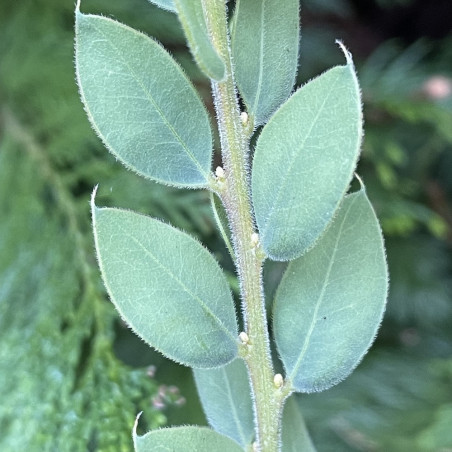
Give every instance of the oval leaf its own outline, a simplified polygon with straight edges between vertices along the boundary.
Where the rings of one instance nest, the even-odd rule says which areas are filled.
[[[332,218],[350,182],[359,154],[362,132],[361,102],[359,88],[351,59],[346,66],[335,67],[302,87],[281,107],[264,128],[257,142],[252,173],[252,192],[254,208],[262,245],[268,256],[275,260],[290,260],[300,256],[313,245]]]
[[[210,426],[220,433],[233,439],[245,448],[253,442],[254,434],[254,420],[250,386],[246,367],[242,359],[236,359],[232,363],[217,369],[194,369],[194,375],[200,399]]]
[[[103,278],[109,294],[121,316],[141,338],[170,358],[180,363],[194,367],[210,368],[226,364],[237,356],[237,325],[232,297],[224,275],[215,260],[205,248],[190,236],[168,225],[154,219],[128,211],[109,208],[98,208],[92,204],[92,211],[96,249]]]
[[[272,0],[238,0],[235,11],[231,37],[232,53],[234,62],[236,81],[249,113],[254,116],[255,125],[259,125],[267,121],[271,115],[286,99],[294,86],[298,62],[299,32],[299,0],[276,1]]]
[[[219,81],[225,78],[225,64],[214,48],[209,35],[203,10],[201,0],[175,0],[175,4],[177,8],[177,13],[185,33],[191,52],[199,68],[210,78]]]
[[[141,33],[105,17],[82,14],[76,11],[76,71],[81,96],[90,121],[108,149],[128,167],[146,177],[176,186],[202,187],[207,184],[211,164],[212,146],[211,130],[207,113],[196,91],[175,61],[159,44]]]
[[[290,263],[276,294],[274,310],[274,330],[277,346],[288,376],[297,391],[308,393],[328,389],[348,376],[364,356],[374,339],[383,315],[388,287],[388,278],[383,241],[377,219],[364,191],[360,191],[345,198],[336,218],[313,249],[304,256]]]
[[[149,0],[149,2],[158,6],[163,9],[173,12],[177,11],[172,0]]]
[[[312,442],[308,432],[298,403],[294,395],[289,398],[285,404],[282,422],[282,447],[281,452],[315,452],[316,450]]]
[[[185,452],[189,451],[198,452],[244,452],[242,448],[232,440],[213,431],[204,427],[188,426],[180,427],[166,428],[149,432],[142,436],[137,436],[135,428],[133,434],[134,448],[136,452]]]

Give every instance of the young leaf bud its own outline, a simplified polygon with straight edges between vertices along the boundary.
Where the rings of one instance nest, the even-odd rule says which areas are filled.
[[[256,247],[258,245],[259,241],[259,234],[256,233],[252,233],[251,238],[251,243],[253,247]]]
[[[222,167],[220,166],[218,166],[215,171],[215,173],[218,179],[220,180],[224,180],[225,178],[225,173]]]
[[[249,338],[246,332],[242,332],[239,334],[239,338],[242,343],[243,344],[245,345],[249,343]]]

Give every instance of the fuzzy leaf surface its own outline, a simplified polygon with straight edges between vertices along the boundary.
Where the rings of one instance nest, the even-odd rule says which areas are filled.
[[[234,441],[208,428],[192,426],[184,426],[151,431],[142,436],[138,436],[134,430],[133,436],[135,452],[185,452],[189,451],[200,452],[243,452],[243,449]]]
[[[178,15],[186,36],[192,54],[200,69],[210,78],[219,81],[225,77],[225,65],[223,61],[216,51],[209,36],[201,0],[175,0]]]
[[[147,0],[151,3],[154,4],[159,7],[166,10],[173,12],[177,11],[176,10],[173,0]]]
[[[362,122],[360,92],[351,59],[348,55],[348,65],[335,67],[300,88],[275,114],[264,128],[257,142],[252,173],[252,197],[262,245],[269,257],[275,260],[291,260],[300,256],[313,245],[332,218],[349,185],[359,154],[362,132]]]
[[[130,211],[108,208],[98,208],[92,204],[96,248],[103,278],[112,301],[123,318],[138,335],[151,345],[173,360],[192,367],[212,368],[229,363],[237,354],[237,324],[232,297],[225,277],[216,261],[204,247],[188,235],[160,221]]]
[[[196,384],[203,408],[209,423],[216,431],[233,439],[244,448],[253,443],[254,430],[253,410],[248,376],[246,367],[242,359],[236,359],[232,363],[217,369],[194,369],[194,375]]]
[[[82,100],[92,125],[108,149],[125,165],[145,177],[176,186],[201,187],[206,185],[211,164],[212,146],[211,130],[206,110],[191,83],[171,56],[155,41],[131,28],[105,17],[82,14],[76,11],[76,72]]]
[[[282,422],[282,447],[281,452],[317,452],[311,440],[298,404],[293,395],[285,403]]]
[[[298,62],[299,34],[299,0],[286,0],[282,2],[271,0],[238,0],[235,11],[231,37],[235,71],[238,87],[248,109],[248,113],[254,116],[256,125],[265,123],[274,112],[288,97],[294,85]]]
[[[388,287],[388,276],[382,235],[374,212],[364,190],[346,197],[335,219],[315,247],[305,255],[289,264],[276,295],[273,314],[275,340],[289,379],[297,391],[307,393],[325,390],[340,382],[352,372],[367,351],[374,339],[384,312]]]

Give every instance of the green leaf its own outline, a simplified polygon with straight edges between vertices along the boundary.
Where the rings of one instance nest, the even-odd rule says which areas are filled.
[[[383,240],[377,219],[364,190],[346,197],[335,219],[315,247],[304,256],[290,263],[276,294],[274,310],[274,330],[277,346],[288,376],[297,391],[306,393],[325,390],[347,377],[357,365],[367,351],[374,339],[383,315],[388,287],[388,279]]]
[[[180,363],[194,367],[210,368],[226,364],[237,356],[237,324],[232,297],[225,277],[215,260],[204,247],[188,235],[168,225],[154,219],[128,211],[109,208],[97,208],[92,202],[92,211],[96,248],[103,278],[112,301],[123,318],[140,337],[167,356]]]
[[[37,6],[46,16],[45,22],[36,21],[36,10],[26,12],[28,6],[15,4],[6,16],[9,30],[3,28],[0,32],[4,36],[16,36],[18,23],[46,45],[32,58],[32,67],[39,70],[22,75],[28,86],[22,107],[30,114],[30,120],[22,123],[6,103],[2,107],[2,136],[0,140],[0,210],[3,214],[0,223],[0,441],[0,451],[89,451],[95,436],[97,450],[129,450],[130,430],[127,426],[136,416],[137,410],[144,409],[147,424],[156,428],[165,421],[163,414],[153,407],[148,401],[157,395],[157,381],[147,376],[145,369],[132,368],[116,357],[114,348],[115,326],[113,305],[106,303],[94,257],[84,192],[73,191],[78,182],[89,180],[89,170],[96,165],[97,177],[106,177],[110,164],[106,161],[100,161],[86,141],[90,131],[79,126],[84,116],[78,117],[79,101],[75,92],[71,92],[71,68],[63,63],[68,55],[63,52],[48,53],[47,44],[71,47],[71,37],[58,19],[71,6],[52,2]],[[52,114],[56,121],[49,136],[42,136],[45,114]],[[29,48],[30,42],[25,36],[21,44],[13,40],[16,58]],[[63,112],[54,103],[57,93],[67,110]],[[48,63],[44,70],[46,80],[39,77],[40,61]],[[70,171],[57,170],[63,159]],[[100,418],[110,428],[98,428]],[[0,5],[0,17],[7,6]],[[32,87],[39,88],[34,98]],[[53,29],[49,37],[49,27],[53,22]],[[64,68],[64,76],[56,69]]]
[[[207,184],[211,164],[212,146],[211,130],[207,113],[196,91],[175,61],[159,44],[141,33],[105,17],[81,14],[77,9],[76,16],[76,71],[81,96],[90,121],[108,149],[128,167],[146,177],[176,186],[201,187]]]
[[[163,9],[173,12],[177,11],[176,10],[173,0],[148,0],[149,2],[158,6]]]
[[[289,398],[285,404],[282,422],[282,447],[281,452],[315,452],[316,450],[312,442],[306,427],[299,405],[296,400],[294,395]]]
[[[186,35],[190,49],[196,62],[202,71],[210,78],[219,81],[225,78],[225,64],[214,48],[211,40],[208,31],[201,0],[175,0],[178,16]]]
[[[268,256],[275,260],[290,260],[300,256],[313,245],[334,215],[350,182],[359,154],[362,132],[362,119],[360,93],[351,58],[347,53],[348,64],[331,69],[302,87],[281,107],[264,128],[257,142],[252,173],[252,196],[261,242]]]
[[[217,431],[233,439],[245,448],[252,443],[254,436],[254,423],[252,402],[250,394],[250,388],[246,366],[241,359],[236,359],[232,363],[217,369],[194,369],[194,375],[198,391],[205,413],[210,425]]]
[[[151,431],[142,436],[136,435],[136,425],[133,432],[133,437],[135,452],[185,452],[189,451],[198,452],[243,452],[243,450],[236,442],[205,427],[189,426],[168,428]]]
[[[277,1],[271,0],[238,0],[235,11],[231,38],[236,80],[241,94],[248,109],[248,113],[253,115],[256,125],[265,123],[274,112],[289,95],[295,82],[298,62],[299,32],[299,0],[291,0]]]

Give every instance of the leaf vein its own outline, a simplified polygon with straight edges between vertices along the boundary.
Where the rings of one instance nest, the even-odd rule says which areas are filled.
[[[199,304],[206,314],[216,321],[221,330],[235,343],[236,341],[235,337],[231,333],[228,329],[219,318],[218,318],[201,298],[193,293],[182,281],[179,277],[178,277],[167,267],[144,245],[135,237],[123,229],[125,235],[129,237],[133,241],[167,274],[195,301]]]
[[[289,164],[286,170],[282,179],[282,184],[280,184],[277,194],[274,198],[269,212],[266,217],[265,221],[265,225],[261,233],[262,237],[265,237],[267,231],[271,220],[274,214],[276,207],[280,200],[282,194],[287,193],[286,186],[290,178],[288,176],[292,169],[299,154],[310,137],[310,135],[318,119],[324,108],[327,101],[332,93],[339,78],[339,73],[336,78],[332,83],[330,88],[326,95],[322,104],[313,120],[307,133],[303,141],[299,147],[297,151],[294,152]]]
[[[129,70],[135,80],[144,93],[147,98],[155,108],[165,125],[175,137],[189,158],[195,165],[207,181],[208,179],[208,175],[186,143],[173,127],[150,92],[143,83],[141,79],[130,65],[117,46],[114,45],[104,32],[93,24],[93,28],[95,28],[97,32],[104,36],[107,43],[115,50]]]
[[[309,345],[309,341],[313,333],[318,316],[318,312],[323,301],[325,293],[329,280],[331,272],[335,259],[336,254],[338,249],[338,245],[342,235],[342,231],[352,207],[358,198],[356,197],[350,204],[343,218],[339,228],[334,248],[330,260],[323,284],[313,312],[312,319],[310,326],[303,345],[294,367],[288,379],[293,380],[294,376],[297,372],[302,363],[304,357],[307,351]]]

